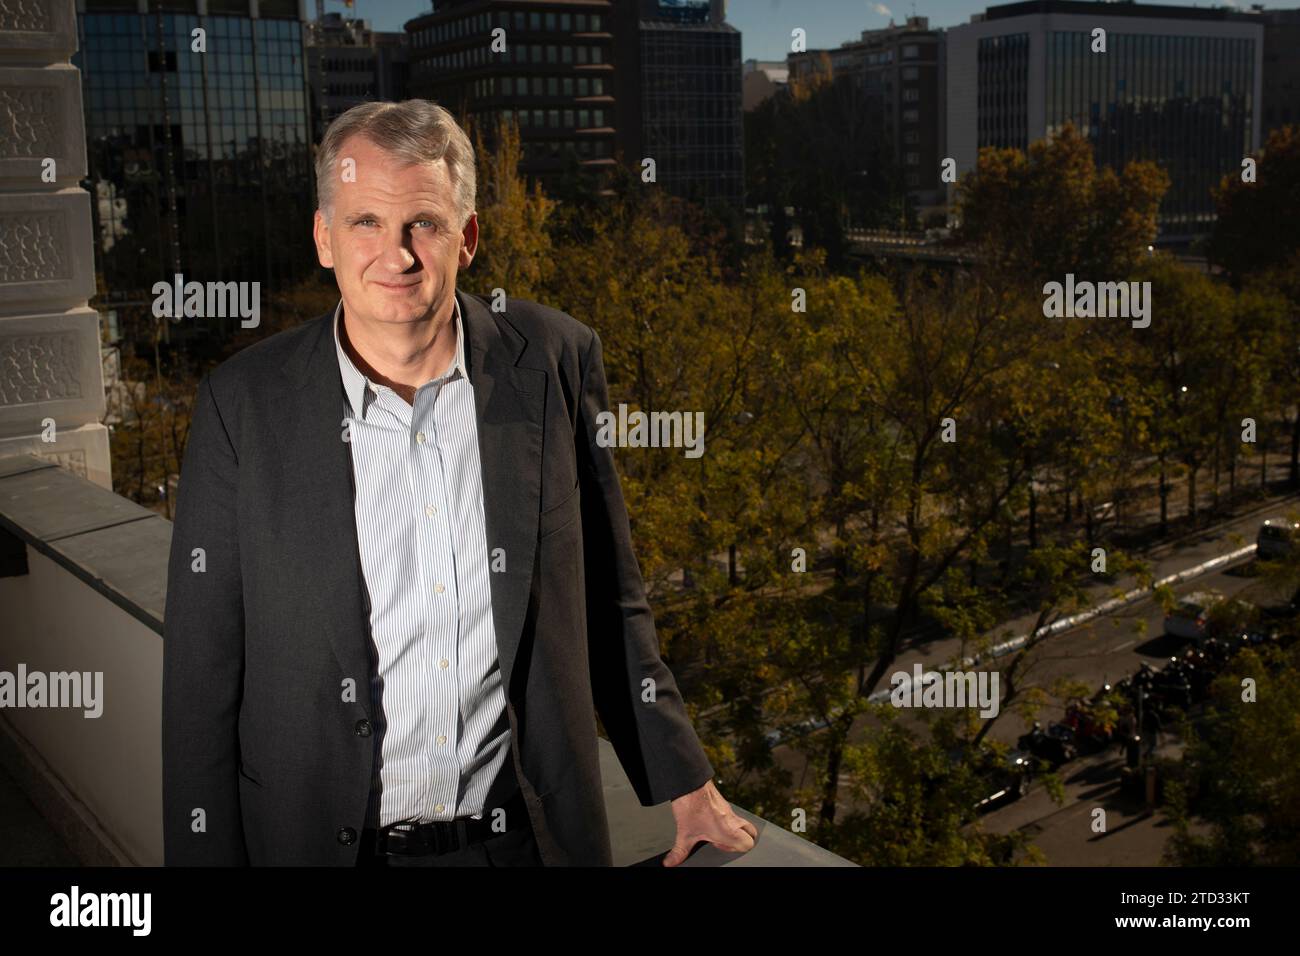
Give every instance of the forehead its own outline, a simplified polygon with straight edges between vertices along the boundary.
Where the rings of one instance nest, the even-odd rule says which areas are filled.
[[[396,204],[414,202],[450,205],[453,200],[453,188],[447,162],[443,159],[427,163],[412,163],[378,146],[362,134],[353,134],[340,145],[334,174],[339,177],[335,193],[337,199],[344,203],[360,201]]]

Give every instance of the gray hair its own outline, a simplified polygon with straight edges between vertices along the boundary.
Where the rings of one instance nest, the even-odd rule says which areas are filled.
[[[412,99],[401,102],[367,102],[351,108],[336,118],[328,127],[318,151],[315,167],[318,206],[328,222],[332,212],[333,193],[338,174],[336,167],[342,145],[351,135],[362,135],[376,146],[412,164],[431,164],[445,158],[455,193],[455,205],[460,217],[459,227],[463,229],[474,210],[476,198],[476,171],[474,150],[469,138],[449,111],[429,100]]]

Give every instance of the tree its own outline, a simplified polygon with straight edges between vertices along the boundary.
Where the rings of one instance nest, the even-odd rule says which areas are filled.
[[[1300,127],[1289,125],[1272,131],[1265,147],[1256,159],[1255,181],[1246,183],[1240,170],[1226,175],[1214,191],[1217,209],[1217,218],[1209,247],[1211,258],[1225,269],[1239,282],[1249,275],[1295,265],[1295,257],[1300,251],[1300,194]]]
[[[1156,235],[1156,214],[1169,182],[1167,174],[1152,162],[1129,162],[1121,174],[1095,163],[1091,142],[1068,123],[1053,139],[1033,142],[1027,150],[982,148],[976,169],[958,184],[959,241],[977,250],[982,274],[996,286],[1039,289],[1043,283],[1073,273],[1082,279],[1117,281],[1127,276]]]

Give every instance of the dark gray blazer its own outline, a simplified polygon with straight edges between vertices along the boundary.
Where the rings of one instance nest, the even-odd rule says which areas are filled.
[[[166,864],[354,865],[375,763],[368,622],[355,526],[350,446],[343,440],[341,376],[332,337],[332,312],[245,349],[212,371],[199,385],[178,495],[165,615],[162,720],[163,808]],[[596,414],[609,408],[600,342],[594,331],[561,311],[513,298],[499,315],[479,297],[458,291],[478,418],[488,549],[504,548],[507,568],[490,576],[493,613],[516,772],[546,865],[611,865],[611,855],[598,762],[596,712],[643,805],[658,804],[697,789],[714,776],[668,669],[661,659],[611,449],[596,444]],[[642,680],[655,681],[655,703],[642,702]]]

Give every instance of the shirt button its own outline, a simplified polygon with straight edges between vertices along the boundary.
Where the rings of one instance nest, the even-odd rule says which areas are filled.
[[[355,841],[356,835],[356,831],[350,827],[342,827],[337,832],[337,839],[340,844],[345,845],[350,845]]]
[[[422,431],[417,433],[416,437],[417,443],[423,444],[426,440],[426,436]]]
[[[442,669],[446,669],[449,665],[449,661],[444,658],[439,661],[439,667]]]
[[[443,584],[439,583],[435,585],[435,591],[440,594],[444,592],[445,588]]]
[[[444,810],[444,805],[440,803],[435,805],[435,813],[442,813]]]
[[[355,726],[355,731],[358,736],[367,737],[371,735],[372,731],[372,725],[368,719],[360,719]]]
[[[431,518],[435,516],[437,511],[436,507],[431,504],[426,505],[425,512],[427,516]]]
[[[437,744],[440,746],[444,745],[446,743],[446,739],[445,735],[438,735],[436,739]]]

